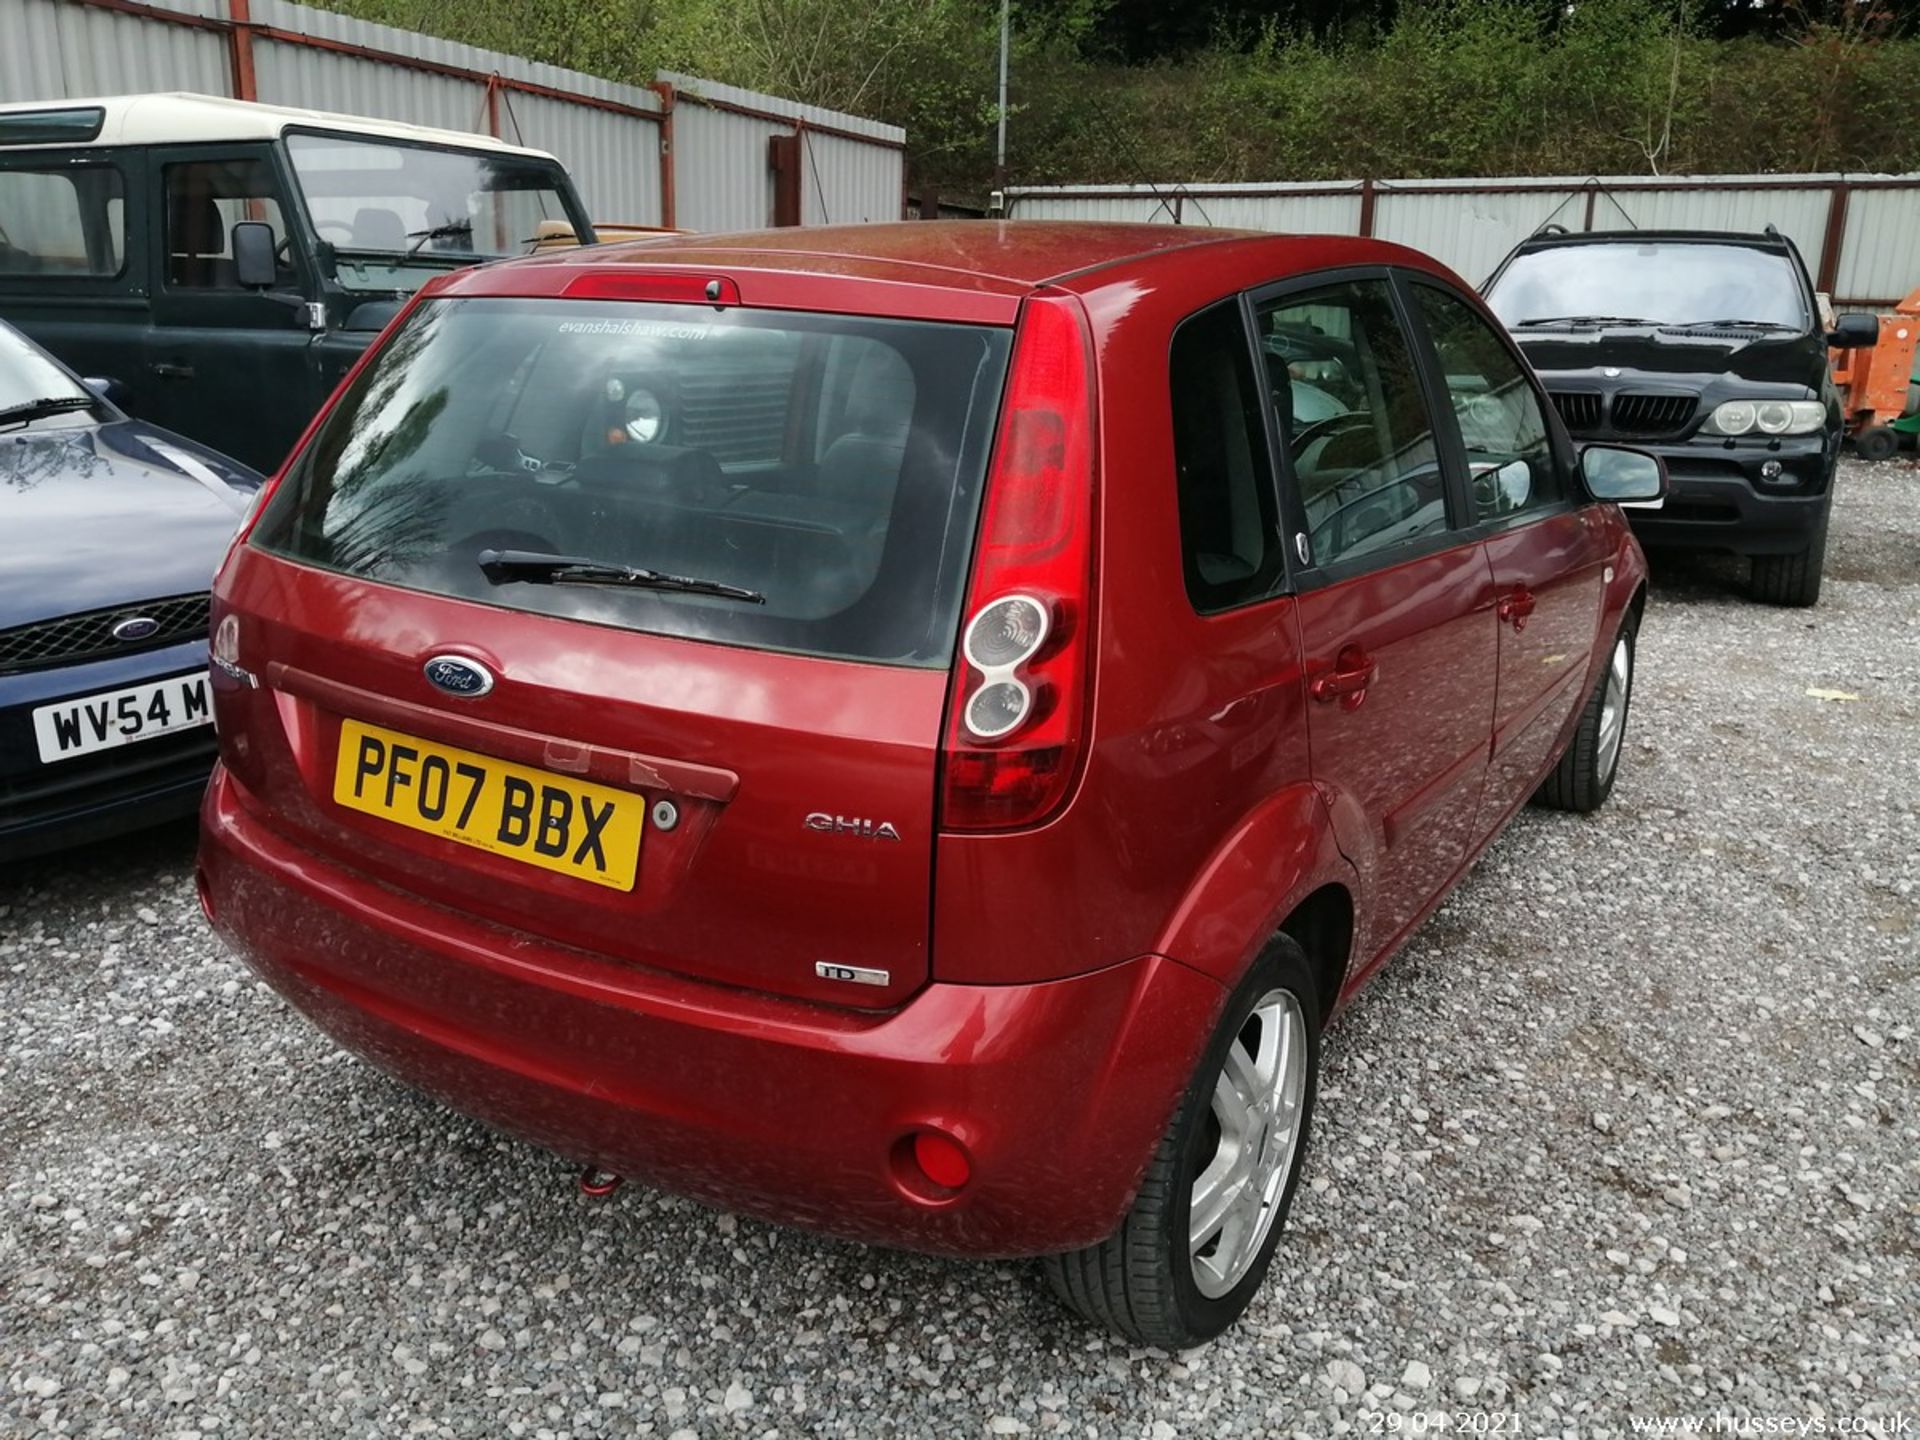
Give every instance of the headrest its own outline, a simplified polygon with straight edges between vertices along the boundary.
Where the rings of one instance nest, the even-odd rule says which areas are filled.
[[[406,227],[398,212],[384,208],[363,207],[356,210],[352,224],[352,248],[386,251],[405,251],[408,246]]]
[[[174,194],[169,207],[169,253],[199,256],[223,254],[225,250],[224,229],[219,208],[212,197],[203,193]]]
[[[898,442],[903,441],[911,423],[916,393],[911,369],[897,351],[880,343],[871,343],[855,368],[846,415],[852,433]]]

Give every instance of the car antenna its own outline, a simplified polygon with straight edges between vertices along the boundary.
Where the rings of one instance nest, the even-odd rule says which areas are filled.
[[[1175,203],[1182,199],[1191,199],[1205,224],[1211,228],[1214,223],[1202,203],[1181,185],[1176,186],[1175,194],[1171,198],[1153,181],[1145,176],[1145,167],[1140,163],[1138,148],[1114,126],[1103,102],[1090,92],[1087,97],[1103,128],[1112,142],[1125,151],[1130,160],[1130,167],[1135,175],[1142,177],[1132,183],[1145,185],[1159,203],[1157,210],[1164,209],[1175,224],[1183,223],[1180,210]]]

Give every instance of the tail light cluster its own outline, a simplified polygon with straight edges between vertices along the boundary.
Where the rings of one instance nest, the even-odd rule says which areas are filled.
[[[1092,375],[1086,334],[1076,301],[1066,297],[1035,297],[1025,304],[990,476],[950,702],[943,754],[942,825],[950,831],[990,831],[1033,825],[1047,819],[1067,794],[1079,759],[1090,669],[1094,463]]]

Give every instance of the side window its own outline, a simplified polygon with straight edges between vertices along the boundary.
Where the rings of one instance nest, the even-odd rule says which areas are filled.
[[[1277,504],[1260,406],[1261,402],[1238,301],[1225,301],[1184,321],[1174,334],[1170,355],[1169,378],[1178,507],[1186,589],[1196,610],[1209,613],[1265,598],[1278,588],[1284,569],[1278,534]]]
[[[119,170],[109,165],[88,165],[59,170],[0,169],[0,275],[41,275],[57,277],[113,276],[119,273],[124,251],[124,186]]]
[[[1466,453],[1476,522],[1484,522],[1556,504],[1566,498],[1566,490],[1553,454],[1539,398],[1509,349],[1474,309],[1457,297],[1426,283],[1411,287],[1434,343]]]
[[[1256,312],[1269,389],[1306,519],[1312,564],[1322,566],[1383,551],[1448,526],[1447,495],[1431,421],[1408,339],[1396,316],[1388,281],[1364,280],[1286,295],[1260,305]]]
[[[231,159],[165,165],[166,281],[170,288],[240,291],[230,250],[232,226],[242,221],[263,221],[272,227],[277,242],[285,238],[286,232],[271,165],[260,159]],[[279,267],[281,283],[292,285],[292,273],[283,255]]]

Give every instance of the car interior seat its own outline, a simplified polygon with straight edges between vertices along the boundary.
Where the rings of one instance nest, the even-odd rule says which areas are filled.
[[[912,370],[898,352],[887,346],[874,343],[860,358],[851,378],[846,413],[847,430],[831,442],[820,460],[817,489],[823,499],[848,505],[866,517],[867,527],[883,527],[890,513],[912,422],[916,393]]]
[[[405,253],[409,244],[405,223],[396,211],[381,207],[361,207],[355,211],[351,227],[352,233],[351,248],[369,250]]]
[[[237,288],[237,277],[231,260],[226,257],[226,238],[222,217],[214,197],[202,191],[191,190],[171,196],[168,213],[168,280],[175,286],[203,288]]]

